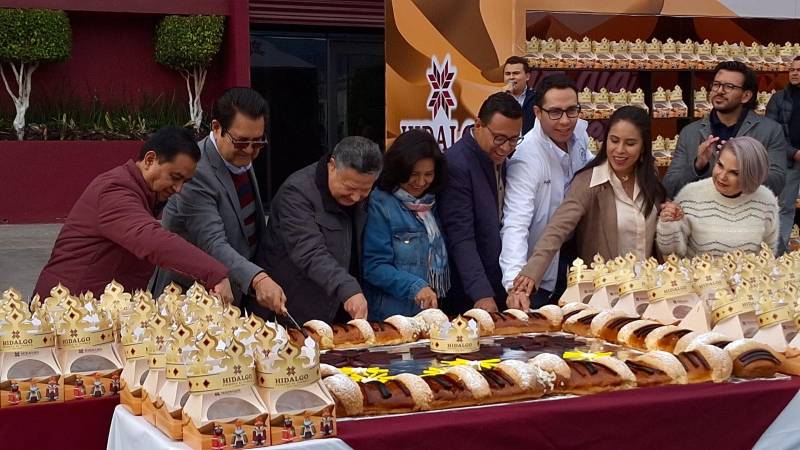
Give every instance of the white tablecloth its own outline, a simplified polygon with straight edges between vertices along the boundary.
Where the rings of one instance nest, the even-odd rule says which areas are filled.
[[[121,405],[116,407],[112,419],[107,446],[107,450],[192,450],[182,442],[173,441],[159,430],[147,422],[140,416],[135,416]],[[343,441],[336,438],[326,438],[299,442],[295,443],[283,444],[279,448],[289,450],[353,450]]]
[[[753,448],[753,450],[795,450],[800,449],[800,393],[799,391],[787,405],[781,413],[764,433]],[[759,414],[756,410],[752,414]]]

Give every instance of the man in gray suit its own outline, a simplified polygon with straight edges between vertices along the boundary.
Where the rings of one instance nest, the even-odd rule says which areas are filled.
[[[266,143],[265,128],[268,112],[267,102],[259,93],[249,88],[231,88],[218,98],[212,110],[211,134],[199,143],[202,155],[193,178],[184,187],[180,195],[172,196],[163,211],[162,223],[165,228],[182,236],[227,266],[234,294],[239,305],[250,311],[267,309],[284,314],[286,298],[282,289],[264,270],[266,263],[264,250],[266,227],[265,216],[252,163]],[[159,267],[156,273],[153,289],[154,294],[160,294],[164,287],[173,281],[186,287],[190,281]]]
[[[755,72],[742,62],[726,61],[717,65],[710,92],[713,108],[709,115],[686,126],[681,130],[671,164],[663,181],[669,196],[673,198],[684,185],[710,176],[716,161],[717,149],[729,138],[741,136],[750,136],[762,143],[767,150],[770,164],[768,177],[764,184],[778,196],[784,187],[787,164],[787,156],[792,149],[784,138],[782,128],[774,120],[757,115],[753,110],[756,102],[757,82]]]

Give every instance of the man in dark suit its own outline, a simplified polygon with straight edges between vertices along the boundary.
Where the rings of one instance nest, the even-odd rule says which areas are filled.
[[[503,77],[506,84],[504,90],[513,96],[521,106],[523,111],[522,132],[523,137],[527,133],[533,128],[535,121],[535,115],[533,110],[535,99],[535,92],[529,86],[531,75],[531,69],[526,58],[519,56],[511,56],[505,62],[503,68]]]
[[[183,236],[228,267],[235,297],[248,311],[268,309],[280,313],[285,311],[286,298],[282,289],[265,271],[265,247],[266,220],[252,163],[266,144],[265,129],[268,112],[267,102],[259,93],[249,88],[230,88],[218,98],[212,110],[211,134],[199,143],[202,155],[193,179],[185,187],[180,195],[171,198],[164,210],[162,220],[164,227]],[[159,269],[156,274],[153,290],[155,295],[159,295],[167,284],[174,281],[186,287],[189,281],[170,271]]]
[[[448,182],[439,196],[439,208],[451,263],[452,287],[442,307],[450,314],[460,313],[474,307],[492,311],[505,307],[506,293],[502,283],[502,274],[499,262],[501,247],[500,235],[504,196],[506,159],[521,140],[522,109],[514,97],[504,91],[490,96],[481,106],[475,124],[465,129],[460,140],[445,152],[448,165]]]

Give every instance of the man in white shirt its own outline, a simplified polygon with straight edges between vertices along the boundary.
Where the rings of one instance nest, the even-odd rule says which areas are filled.
[[[533,107],[535,96],[534,90],[528,87],[531,76],[531,69],[526,58],[519,56],[511,56],[505,62],[503,68],[503,76],[506,84],[504,90],[513,96],[523,109],[523,119],[522,134],[524,135],[533,128],[535,121]]]
[[[573,80],[564,75],[554,75],[542,80],[538,88],[534,111],[537,119],[532,130],[525,135],[524,139],[508,163],[503,225],[501,233],[502,247],[500,258],[504,288],[511,290],[515,278],[526,263],[537,241],[544,231],[548,222],[562,202],[574,174],[593,158],[588,148],[587,122],[578,118],[580,111],[576,86]],[[556,284],[564,284],[565,270],[570,261],[562,261],[556,256],[549,267],[533,299],[533,307],[556,302],[564,288]],[[559,279],[559,265],[562,273]]]

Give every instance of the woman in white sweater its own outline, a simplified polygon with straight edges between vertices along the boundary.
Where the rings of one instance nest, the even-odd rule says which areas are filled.
[[[657,245],[663,255],[674,253],[681,257],[707,253],[719,255],[738,249],[750,252],[758,252],[763,241],[775,251],[779,232],[779,209],[776,197],[770,190],[762,185],[768,173],[769,163],[766,150],[761,143],[750,137],[736,137],[725,142],[720,151],[711,177],[687,185],[679,192],[674,201],[664,204],[657,225]],[[713,140],[709,139],[701,145],[713,145]]]

